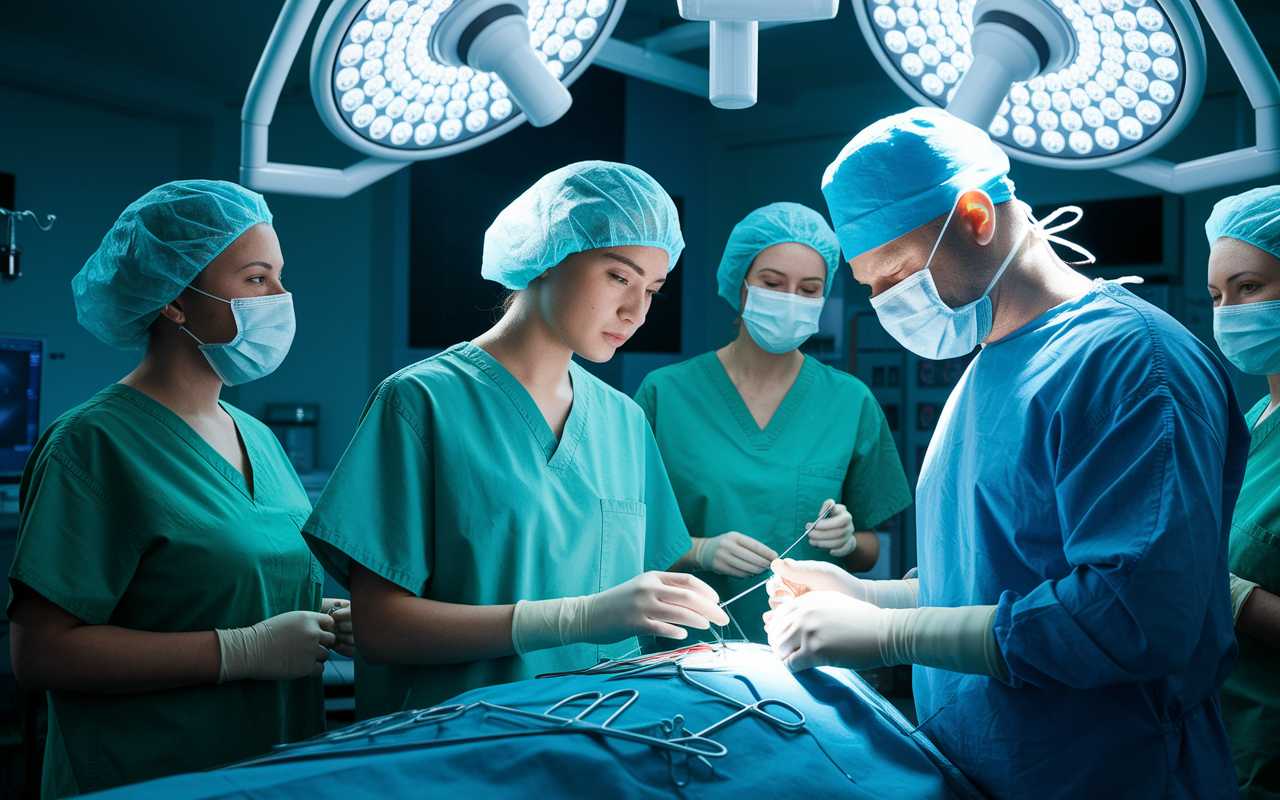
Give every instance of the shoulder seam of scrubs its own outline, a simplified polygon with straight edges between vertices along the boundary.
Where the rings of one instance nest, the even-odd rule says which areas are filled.
[[[57,438],[49,443],[48,458],[60,464],[102,502],[125,532],[130,542],[140,555],[146,547],[135,537],[136,531],[128,516],[122,512],[83,466],[74,461],[61,440],[65,434],[65,429],[58,432]]]
[[[380,390],[373,400],[377,402],[381,402],[394,412],[413,432],[425,449],[430,453],[431,447],[426,437],[424,427],[412,415],[407,405],[399,395],[393,389],[398,387],[390,387],[385,391]]]

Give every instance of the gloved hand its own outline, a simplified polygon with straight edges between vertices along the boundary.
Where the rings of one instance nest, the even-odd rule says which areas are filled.
[[[336,642],[331,650],[349,658],[355,658],[355,641],[351,616],[351,605],[349,600],[327,598],[322,600],[322,608],[335,622],[334,632],[336,636]]]
[[[882,608],[915,608],[918,604],[918,580],[868,580],[858,578],[839,566],[828,562],[781,559],[770,564],[774,575],[766,586],[772,608],[811,591],[835,591]]]
[[[1258,588],[1258,584],[1239,577],[1233,573],[1229,573],[1230,592],[1232,603],[1233,624],[1238,622],[1241,611],[1246,601],[1253,590]]]
[[[729,622],[727,614],[717,606],[718,596],[706,583],[691,575],[681,573],[647,572],[610,589],[592,595],[536,601],[521,601],[516,604],[512,625],[512,640],[517,653],[521,654],[542,649],[577,643],[610,644],[634,635],[653,634],[683,640],[689,634],[679,625],[706,630],[713,623],[726,626]]]
[[[824,665],[864,670],[899,664],[916,664],[956,672],[988,676],[1008,683],[1008,668],[994,636],[994,623],[997,606],[970,606],[950,608],[883,609],[836,592],[814,591],[805,594],[764,615],[769,642],[775,653],[793,672]]]
[[[718,536],[706,538],[694,538],[693,555],[700,569],[734,577],[742,578],[761,573],[777,558],[777,553],[770,547],[744,534],[732,531]]]
[[[816,548],[829,550],[833,556],[842,558],[852,553],[857,547],[852,516],[844,504],[836,504],[834,500],[827,499],[819,512],[825,512],[828,507],[834,506],[833,511],[824,519],[814,524],[809,524],[809,543]]]
[[[246,628],[216,630],[222,659],[218,683],[247,679],[279,681],[321,675],[331,647],[336,643],[335,622],[329,615],[303,611],[294,611],[278,615]]]

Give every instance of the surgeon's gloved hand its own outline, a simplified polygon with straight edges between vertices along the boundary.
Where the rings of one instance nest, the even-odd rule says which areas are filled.
[[[532,651],[576,643],[611,644],[632,636],[649,634],[684,640],[688,635],[682,626],[706,630],[711,624],[728,625],[728,615],[717,606],[718,596],[706,583],[691,575],[681,573],[647,572],[610,589],[592,595],[536,601],[521,601],[516,604],[512,625],[512,639],[516,652],[522,655]]]
[[[857,543],[852,515],[844,504],[836,504],[834,500],[828,499],[823,504],[820,514],[834,506],[833,510],[826,518],[808,526],[809,535],[808,540],[813,547],[830,551],[832,556],[842,558],[852,553],[857,548]]]
[[[278,615],[246,628],[216,630],[222,659],[218,683],[247,679],[282,681],[321,675],[331,647],[336,643],[334,619],[328,615],[305,611],[294,611]]]
[[[733,531],[714,537],[694,539],[693,554],[699,569],[739,578],[758,574],[769,568],[770,563],[777,558],[777,554],[772,548],[742,533]]]
[[[355,658],[355,642],[353,626],[351,619],[351,604],[349,600],[327,598],[322,600],[322,609],[335,621],[335,627],[333,631],[336,637],[336,642],[332,648],[332,651],[349,658]]]
[[[835,591],[882,608],[915,608],[918,604],[918,580],[869,580],[857,578],[838,565],[827,562],[781,559],[770,565],[774,575],[766,586],[770,596],[770,604],[773,608],[811,591]]]
[[[775,653],[793,672],[824,665],[863,670],[901,664],[914,664],[963,673],[981,675],[1008,682],[1010,674],[993,632],[996,606],[937,607],[884,609],[836,592],[814,591],[803,595],[764,615],[769,642]]]
[[[1254,589],[1258,588],[1258,584],[1239,577],[1233,573],[1229,573],[1229,581],[1232,606],[1233,624],[1238,623],[1241,611],[1247,599]]]

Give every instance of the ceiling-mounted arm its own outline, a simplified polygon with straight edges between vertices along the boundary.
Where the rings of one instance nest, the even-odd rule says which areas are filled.
[[[242,128],[240,182],[253,190],[336,198],[344,198],[401,169],[410,162],[369,157],[345,169],[268,162],[268,131],[286,79],[321,0],[286,0],[250,84],[242,110]]]
[[[1253,147],[1177,164],[1165,160],[1149,157],[1111,169],[1114,173],[1167,192],[1182,194],[1254,179],[1280,172],[1280,82],[1234,0],[1198,0],[1199,7],[1219,41],[1244,89],[1255,114],[1256,143]]]

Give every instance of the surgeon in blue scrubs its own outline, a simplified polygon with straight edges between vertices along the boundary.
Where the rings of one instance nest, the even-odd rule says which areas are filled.
[[[949,758],[990,798],[1219,798],[1236,796],[1236,776],[1216,694],[1236,658],[1227,565],[1228,533],[1249,447],[1249,433],[1222,364],[1177,322],[1113,282],[1090,281],[1061,261],[1046,242],[1046,231],[1014,197],[1006,156],[984,132],[937,109],[918,109],[879,121],[855,136],[825,173],[823,188],[843,250],[857,279],[870,287],[878,319],[902,345],[928,359],[959,357],[984,345],[950,397],[928,450],[917,490],[919,579],[868,582],[805,562],[777,562],[768,627],[772,647],[794,671],[824,664],[861,669],[915,663],[914,690],[921,727]]]

